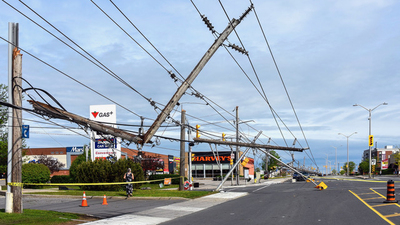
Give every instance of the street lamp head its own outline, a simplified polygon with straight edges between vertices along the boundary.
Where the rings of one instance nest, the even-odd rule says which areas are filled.
[[[358,106],[358,104],[354,104],[353,106]]]
[[[384,102],[383,105],[388,105],[388,103]]]

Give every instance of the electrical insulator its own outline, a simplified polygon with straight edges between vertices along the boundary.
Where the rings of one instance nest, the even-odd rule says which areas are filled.
[[[224,133],[222,133],[222,141],[226,141],[225,136],[227,135]]]
[[[209,29],[213,34],[215,32],[214,27],[208,19],[208,18],[203,15],[202,14],[202,19],[205,23]]]
[[[244,49],[234,44],[229,44],[228,47],[230,47],[235,50],[243,54],[248,55],[248,51],[247,51]]]
[[[199,138],[200,137],[199,132],[200,125],[196,125],[196,138]]]

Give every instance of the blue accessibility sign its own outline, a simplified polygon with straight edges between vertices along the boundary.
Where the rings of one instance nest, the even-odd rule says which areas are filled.
[[[29,125],[22,125],[22,138],[29,138]]]

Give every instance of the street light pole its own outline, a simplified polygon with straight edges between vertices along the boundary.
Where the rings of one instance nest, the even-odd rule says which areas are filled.
[[[341,133],[338,133],[338,135],[342,135],[346,137],[347,139],[347,176],[349,176],[349,140],[348,142],[349,136],[350,138],[353,134],[357,134],[357,132],[352,133],[351,135],[347,136]]]
[[[359,106],[363,108],[369,112],[369,119],[368,117],[369,123],[369,138],[372,135],[371,130],[371,115],[372,111],[379,107],[379,106],[383,105],[387,105],[389,104],[385,102],[383,103],[382,103],[376,106],[375,108],[371,109],[367,109],[367,108],[363,106],[358,104],[354,104],[353,106]],[[371,169],[372,153],[372,148],[370,147],[373,147],[369,145],[369,178],[371,178]]]
[[[339,170],[338,171],[337,164],[337,147],[331,146],[331,147],[335,148],[335,167],[334,165],[336,172],[335,176],[337,174]]]

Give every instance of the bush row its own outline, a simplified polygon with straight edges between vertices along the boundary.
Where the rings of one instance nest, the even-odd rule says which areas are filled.
[[[144,181],[144,174],[142,168],[140,164],[136,163],[132,160],[128,159],[121,159],[114,163],[107,160],[98,159],[94,161],[83,162],[76,167],[75,174],[75,182],[80,183],[103,183],[122,182],[126,181],[123,178],[124,174],[126,173],[128,168],[131,168],[132,172],[134,175],[134,181]],[[125,188],[125,185],[88,185],[80,187],[85,190],[120,190]],[[134,188],[139,188],[142,184],[133,184]]]

